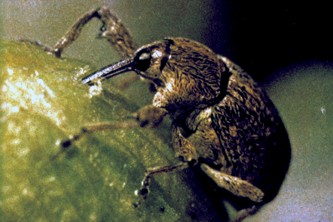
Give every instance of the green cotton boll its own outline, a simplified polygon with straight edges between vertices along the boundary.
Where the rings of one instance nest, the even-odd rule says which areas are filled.
[[[84,124],[108,121],[124,120],[142,105],[137,93],[145,90],[149,94],[146,83],[138,81],[125,90],[120,90],[109,81],[103,83],[103,88],[91,88],[81,83],[81,78],[94,71],[90,65],[84,62],[66,58],[58,59],[44,51],[40,47],[27,43],[23,43],[0,41],[1,65],[0,83],[1,91],[1,136],[0,173],[1,201],[0,221],[190,221],[194,218],[203,221],[219,218],[223,213],[217,211],[226,210],[221,206],[213,207],[214,204],[202,189],[197,177],[190,171],[154,176],[151,187],[151,193],[147,200],[137,209],[131,205],[138,200],[133,191],[140,188],[145,169],[149,167],[169,165],[176,162],[173,152],[168,143],[170,137],[168,121],[158,129],[124,129],[98,132],[85,136],[51,161],[52,156],[59,152],[59,142],[80,131]]]

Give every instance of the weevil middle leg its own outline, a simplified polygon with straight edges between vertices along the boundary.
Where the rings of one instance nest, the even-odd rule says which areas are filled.
[[[171,165],[159,167],[156,167],[148,168],[145,173],[144,179],[142,180],[142,184],[141,188],[137,191],[136,192],[138,196],[139,194],[139,198],[138,202],[134,203],[133,206],[135,207],[139,207],[141,204],[147,197],[149,193],[149,188],[151,181],[151,176],[158,174],[171,172],[178,171],[185,169],[189,167],[189,164],[186,162],[180,162],[174,165]]]

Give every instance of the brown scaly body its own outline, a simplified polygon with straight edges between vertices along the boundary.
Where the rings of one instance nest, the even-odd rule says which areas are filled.
[[[174,147],[177,154],[187,161],[203,163],[214,169],[247,181],[261,189],[265,195],[259,194],[259,197],[249,195],[250,199],[260,202],[269,200],[275,196],[289,166],[290,154],[290,147],[287,134],[277,111],[265,92],[253,80],[250,76],[226,58],[217,55],[202,45],[197,48],[191,46],[198,43],[182,38],[171,39],[178,49],[185,48],[182,53],[187,53],[188,47],[196,57],[191,57],[183,67],[177,62],[177,66],[173,66],[172,57],[186,60],[176,52],[175,56],[171,53],[172,74],[163,73],[164,81],[171,85],[160,89],[154,99],[153,106],[166,108],[173,119],[174,137]],[[184,140],[188,141],[188,146],[177,145],[179,141],[183,142]],[[196,72],[188,68],[195,66]],[[189,61],[196,62],[192,65]]]
[[[155,85],[156,91],[152,104],[144,107],[137,112],[135,121],[89,125],[83,128],[82,132],[63,142],[62,150],[86,133],[100,130],[124,128],[138,126],[156,126],[163,120],[164,116],[169,115],[172,121],[172,145],[180,163],[171,166],[157,167],[147,169],[141,188],[138,192],[141,198],[136,207],[147,197],[152,175],[161,173],[184,169],[197,164],[219,186],[238,196],[250,199],[254,203],[251,207],[242,211],[235,220],[240,220],[253,213],[262,205],[275,197],[283,181],[289,166],[291,151],[287,133],[276,109],[266,93],[254,81],[251,77],[228,59],[216,54],[203,44],[184,38],[168,38],[143,46],[134,52],[134,42],[129,33],[116,17],[105,6],[87,13],[80,18],[69,31],[56,45],[52,51],[55,55],[60,56],[64,48],[77,38],[82,26],[94,17],[100,19],[103,24],[100,35],[106,38],[120,53],[129,57],[117,63],[106,67],[84,78],[82,82],[89,85],[98,79],[107,79],[128,71],[134,71],[140,76],[151,81]]]

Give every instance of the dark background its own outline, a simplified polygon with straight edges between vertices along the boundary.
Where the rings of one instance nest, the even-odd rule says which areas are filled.
[[[281,67],[295,63],[299,63],[322,60],[323,61],[332,60],[333,56],[332,43],[333,38],[332,29],[332,8],[327,1],[221,1],[215,0],[216,9],[213,13],[215,18],[211,28],[214,29],[206,37],[210,47],[219,52],[223,52],[225,55],[238,63],[253,76],[259,80],[261,80],[269,73],[273,72]],[[227,25],[228,39],[224,40],[220,30]],[[225,46],[222,41],[228,41]]]

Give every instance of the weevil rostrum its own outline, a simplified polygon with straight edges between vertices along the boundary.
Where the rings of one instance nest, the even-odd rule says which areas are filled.
[[[145,45],[137,49],[133,39],[129,32],[116,16],[106,7],[101,7],[84,14],[56,44],[51,50],[57,57],[61,57],[63,50],[77,38],[83,26],[93,18],[99,19],[103,24],[100,30],[100,36],[106,38],[111,44],[125,59],[106,67],[84,78],[81,83],[91,85],[98,81],[108,79],[129,71],[134,71],[141,77],[150,81],[155,87],[156,91],[151,105],[146,106],[137,111],[134,119],[119,123],[105,123],[93,124],[82,128],[82,132],[62,142],[61,150],[64,150],[86,133],[106,129],[112,129],[132,127],[156,127],[168,114],[172,121],[172,146],[176,155],[179,159],[179,163],[171,166],[155,167],[146,170],[141,189],[137,191],[140,199],[136,207],[147,197],[152,175],[179,170],[197,165],[220,187],[229,191],[234,195],[246,198],[252,201],[254,205],[239,213],[237,220],[241,220],[248,215],[255,213],[259,207],[273,199],[277,194],[287,172],[291,156],[291,149],[287,133],[278,112],[266,93],[249,75],[227,58],[215,53],[205,45],[189,39],[179,37],[175,38],[168,38]]]

